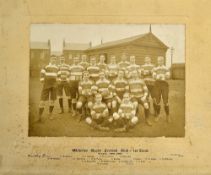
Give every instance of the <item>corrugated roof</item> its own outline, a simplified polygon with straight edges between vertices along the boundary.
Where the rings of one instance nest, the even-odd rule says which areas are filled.
[[[88,43],[89,44],[85,43],[86,44],[82,43],[65,43],[64,48],[62,49],[67,50],[85,50],[89,48],[90,48],[90,44]]]
[[[50,45],[49,47],[48,42],[30,42],[30,48],[33,49],[50,49]]]
[[[89,48],[88,50],[92,50],[97,49],[110,47],[122,44],[128,43],[136,40],[139,39],[143,38],[145,36],[149,35],[149,34],[154,36],[164,47],[168,48],[164,43],[157,38],[154,34],[150,33],[144,33],[146,34],[142,34],[126,38],[114,41],[102,43],[102,44]]]

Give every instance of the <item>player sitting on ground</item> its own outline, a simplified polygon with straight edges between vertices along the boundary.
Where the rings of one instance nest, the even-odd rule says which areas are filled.
[[[94,84],[94,82],[93,81],[89,79],[89,75],[88,71],[84,71],[83,74],[83,78],[79,83],[78,92],[79,90],[79,97],[76,108],[77,108],[78,111],[82,118],[82,110],[84,107],[85,111],[85,115],[90,115],[90,111],[93,105],[93,90],[92,92]]]
[[[148,95],[148,90],[146,85],[143,80],[139,78],[137,71],[133,71],[131,75],[132,76],[130,80],[129,81],[129,89],[131,96],[132,99],[131,99],[134,104],[137,110],[139,108],[139,104],[143,106],[144,108],[145,118],[147,125],[151,126],[152,124],[149,120],[149,112]]]
[[[130,97],[129,93],[125,93],[123,97],[123,99],[121,103],[119,108],[118,113],[114,113],[113,116],[113,124],[114,124],[116,128],[115,131],[119,132],[124,131],[128,131],[129,128],[133,127],[137,124],[138,120],[138,117],[135,116],[136,112],[135,107],[131,100],[130,101]]]
[[[58,75],[58,94],[60,109],[61,109],[60,114],[64,113],[63,100],[63,89],[67,97],[68,103],[68,109],[69,107],[68,111],[71,112],[71,99],[70,94],[69,77],[70,74],[69,69],[70,69],[69,65],[65,64],[65,59],[62,55],[60,58],[60,63],[58,67],[59,68]]]
[[[49,111],[50,119],[53,119],[52,114],[54,106],[54,102],[56,99],[57,91],[56,86],[57,88],[57,78],[58,68],[56,65],[56,58],[55,56],[51,56],[50,63],[41,70],[41,75],[40,80],[43,84],[43,86],[41,94],[41,98],[39,106],[39,120],[37,121],[41,122],[42,120],[42,116],[44,109],[46,101],[49,101]]]
[[[171,119],[169,113],[168,95],[169,91],[169,85],[167,81],[170,77],[170,72],[168,68],[164,65],[164,57],[158,57],[158,66],[153,69],[153,77],[155,78],[154,93],[154,99],[156,112],[156,116],[155,121],[157,121],[159,120],[160,108],[161,108],[160,105],[161,97],[162,97],[164,105],[165,112],[166,114],[167,122],[171,122]]]
[[[87,117],[86,119],[86,123],[87,123],[91,126],[96,129],[103,130],[109,130],[109,127],[108,127],[110,123],[109,120],[109,112],[107,107],[105,103],[102,102],[102,95],[100,94],[96,94],[95,98],[95,102],[91,110],[91,117]]]

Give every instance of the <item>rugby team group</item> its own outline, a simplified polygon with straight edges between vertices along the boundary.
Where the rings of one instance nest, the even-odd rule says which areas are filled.
[[[148,56],[145,57],[145,63],[141,65],[136,64],[136,59],[134,55],[129,56],[129,62],[126,54],[122,54],[120,60],[117,64],[117,60],[115,56],[111,56],[107,65],[105,62],[105,57],[102,53],[98,58],[94,57],[90,57],[90,62],[88,62],[87,55],[83,55],[80,57],[74,57],[72,65],[66,64],[64,56],[59,56],[59,64],[56,64],[57,57],[53,55],[51,56],[49,64],[42,68],[40,76],[40,80],[43,84],[41,94],[41,98],[39,106],[39,122],[43,123],[46,117],[43,117],[44,108],[47,101],[49,104],[49,119],[54,119],[53,110],[56,99],[58,99],[60,108],[59,114],[61,115],[65,112],[63,102],[64,97],[63,92],[65,93],[68,105],[68,113],[70,113],[70,117],[74,116],[78,117],[78,121],[84,121],[93,128],[105,131],[112,130],[119,132],[125,132],[136,126],[136,124],[140,121],[140,117],[144,118],[147,125],[152,127],[153,123],[149,118],[150,114],[150,107],[153,106],[153,117],[155,122],[158,122],[160,118],[161,100],[162,98],[167,123],[171,122],[168,100],[169,88],[168,79],[170,79],[170,71],[165,65],[165,58],[161,56],[158,57],[156,61],[156,66],[151,63],[151,58]],[[140,110],[144,109],[144,115],[141,116]]]

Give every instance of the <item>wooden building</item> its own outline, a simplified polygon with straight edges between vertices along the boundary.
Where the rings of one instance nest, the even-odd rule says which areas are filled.
[[[65,58],[67,63],[71,63],[72,62],[72,58],[76,56],[80,56],[79,57],[83,54],[85,54],[85,50],[86,50],[91,47],[91,43],[68,43],[64,41],[63,42],[63,54]]]
[[[43,66],[48,64],[50,59],[51,48],[51,44],[49,39],[47,42],[31,42],[30,45],[30,76],[35,76],[39,75],[39,73],[41,69]]]
[[[184,80],[185,78],[185,63],[174,63],[171,68],[172,78],[173,79],[180,79]]]
[[[108,42],[103,43],[94,47],[88,48],[85,52],[89,57],[92,56],[96,56],[98,59],[100,54],[104,54],[106,58],[106,60],[108,63],[111,55],[115,55],[119,61],[121,58],[122,53],[127,53],[125,54],[129,56],[131,55],[135,55],[137,64],[143,64],[145,56],[150,56],[152,60],[152,63],[156,64],[156,61],[158,56],[162,56],[166,58],[166,52],[168,48],[165,44],[150,31],[148,33],[135,36],[119,40]]]

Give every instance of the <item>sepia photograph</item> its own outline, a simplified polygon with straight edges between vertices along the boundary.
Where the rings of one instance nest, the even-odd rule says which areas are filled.
[[[33,137],[147,137],[185,137],[185,25],[181,24],[31,24],[30,29],[30,65],[29,70],[30,74],[29,85],[29,120],[28,136]]]

